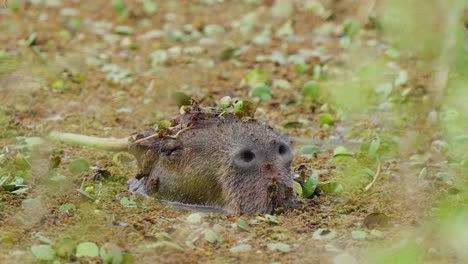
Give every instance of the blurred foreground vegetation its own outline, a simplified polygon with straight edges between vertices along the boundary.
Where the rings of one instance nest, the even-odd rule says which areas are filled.
[[[0,261],[21,263],[38,261],[58,263],[95,261],[108,263],[164,261],[180,261],[228,263],[253,259],[260,262],[300,262],[306,259],[322,262],[347,263],[465,263],[468,259],[468,179],[466,173],[468,166],[468,4],[462,0],[440,1],[372,1],[260,1],[122,1],[8,0],[0,11],[0,141]],[[112,153],[50,143],[44,139],[50,131],[56,130],[108,137],[123,137],[148,126],[159,126],[178,111],[178,104],[193,96],[209,107],[218,105],[225,95],[255,102],[258,117],[294,140],[298,148],[293,168],[298,177],[297,192],[302,194],[301,208],[293,213],[271,216],[223,216],[180,211],[126,192],[126,180],[136,172],[133,159],[124,153]],[[317,187],[322,194],[318,198],[313,195]]]

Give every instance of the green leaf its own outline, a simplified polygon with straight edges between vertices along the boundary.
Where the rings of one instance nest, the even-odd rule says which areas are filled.
[[[278,224],[281,222],[274,216],[269,214],[265,214],[266,221],[267,220],[269,223]]]
[[[284,243],[279,242],[277,243],[271,243],[267,244],[267,246],[268,250],[272,251],[276,251],[285,253],[290,252],[290,247],[289,245]]]
[[[123,256],[121,251],[119,247],[116,245],[112,243],[106,243],[101,247],[100,252],[100,256],[104,263],[109,264],[119,264],[123,262]]]
[[[53,260],[55,256],[55,252],[50,245],[33,245],[32,247],[31,245],[31,250],[35,257],[40,260],[47,261]]]
[[[130,35],[134,33],[134,29],[132,27],[123,25],[119,25],[114,28],[114,32],[118,34],[126,35]]]
[[[392,59],[395,59],[399,57],[400,56],[400,52],[397,49],[393,48],[388,48],[384,53],[386,56]]]
[[[137,202],[133,201],[126,197],[123,197],[120,201],[121,205],[125,207],[136,207],[138,206]]]
[[[267,77],[266,76],[263,72],[258,69],[254,69],[244,78],[241,81],[240,86],[245,86],[247,85],[252,87],[256,85],[264,83],[267,81]]]
[[[351,39],[352,38],[357,34],[361,27],[357,22],[351,19],[347,19],[343,24],[343,30],[347,36],[348,35]]]
[[[148,14],[152,14],[156,12],[157,8],[157,7],[153,0],[145,0],[143,3],[143,8],[144,12]]]
[[[231,106],[233,102],[232,103],[232,98],[229,96],[224,96],[220,101],[220,103],[219,104],[222,109],[226,109],[230,107]]]
[[[237,224],[237,226],[241,229],[245,231],[249,231],[249,227],[247,223],[244,221],[246,220],[240,219]]]
[[[336,231],[335,231],[331,229],[326,229],[318,228],[313,234],[313,239],[316,240],[328,240],[332,239],[336,237]]]
[[[241,252],[245,252],[250,251],[254,248],[251,245],[247,244],[241,244],[237,246],[235,246],[230,248],[230,252],[234,253]]]
[[[126,16],[128,15],[128,11],[123,0],[113,0],[112,3],[112,7],[120,14]]]
[[[195,224],[201,223],[202,219],[202,215],[199,213],[193,213],[189,215],[186,220],[190,223]]]
[[[303,63],[296,63],[294,66],[297,73],[302,74],[306,72],[306,69],[307,65]]]
[[[161,248],[161,247],[175,250],[182,251],[183,253],[184,249],[182,247],[175,243],[167,241],[160,241],[158,242],[146,245],[145,248],[148,249]]]
[[[291,89],[291,85],[289,81],[282,79],[277,79],[273,80],[273,85],[271,85],[275,88],[286,89]]]
[[[364,231],[356,230],[358,231],[352,231],[352,233],[351,234],[354,239],[363,239],[367,237],[368,235],[368,233]]]
[[[99,249],[97,245],[95,243],[91,242],[83,242],[78,245],[76,249],[76,256],[77,258],[84,257],[95,257],[99,256]]]
[[[70,210],[76,210],[76,206],[74,204],[68,203],[66,204],[64,204],[59,207],[60,212],[64,213],[69,211]]]
[[[342,185],[337,182],[333,181],[328,181],[326,182],[322,182],[318,183],[318,187],[323,191],[329,193],[338,193],[342,191]]]
[[[71,173],[75,175],[78,175],[86,172],[90,169],[89,164],[86,160],[82,159],[76,159],[70,163],[68,168]]]
[[[375,175],[375,172],[370,169],[366,167],[366,168],[363,169],[365,173],[366,172],[369,176],[371,176],[372,178],[375,177],[376,173]]]
[[[94,199],[90,194],[83,190],[79,189],[77,189],[78,192],[85,197],[93,201],[94,201]]]
[[[265,84],[259,84],[253,88],[250,92],[250,96],[253,97],[258,97],[262,99],[263,101],[267,101],[271,100],[271,90],[269,86]]]
[[[45,140],[39,137],[26,137],[25,139],[25,143],[31,148],[45,143]]]
[[[293,187],[293,188],[295,192],[298,196],[302,196],[303,195],[303,191],[302,187],[299,182],[295,181],[294,180]]]
[[[330,114],[326,113],[323,113],[319,114],[319,119],[321,124],[324,125],[330,125],[330,126],[334,124],[334,120],[332,116]]]
[[[304,184],[303,189],[303,193],[304,197],[308,198],[308,197],[312,196],[319,183],[318,174],[317,172],[314,172],[307,180]]]
[[[372,139],[372,140],[368,150],[368,154],[371,156],[375,156],[380,146],[380,144],[381,142],[379,137],[377,136]]]
[[[338,147],[334,149],[333,156],[333,157],[342,156],[351,156],[353,155],[348,149],[343,146],[338,146]]]
[[[222,243],[223,241],[222,237],[214,231],[210,229],[208,229],[203,232],[205,240],[212,244],[215,243]]]
[[[318,98],[320,93],[320,89],[319,84],[315,81],[309,81],[305,83],[302,88],[302,94],[304,97],[317,98]]]
[[[319,153],[321,152],[320,148],[314,145],[306,145],[301,148],[301,153],[305,155],[316,154],[314,153]]]
[[[16,170],[22,171],[23,170],[27,170],[31,169],[31,166],[27,159],[20,153],[17,153],[16,157],[15,158],[15,164]]]

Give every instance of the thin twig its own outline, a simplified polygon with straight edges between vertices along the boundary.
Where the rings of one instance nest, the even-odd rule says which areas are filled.
[[[133,142],[132,144],[137,144],[152,138],[160,136],[158,135],[160,134],[156,133],[154,134],[153,134],[149,136],[139,139]]]
[[[159,135],[159,133],[156,133],[151,135],[137,140],[132,143],[133,144],[137,144],[152,138],[160,136]],[[175,139],[177,139],[181,133],[191,128],[192,128],[192,126],[188,126],[190,127],[183,128],[178,131],[175,135],[169,135],[168,137]]]
[[[191,128],[193,127],[191,126],[184,128],[179,130],[174,136],[169,136],[172,138],[177,139],[181,133],[185,131],[190,129]]]
[[[378,161],[377,170],[374,177],[373,178],[372,182],[371,182],[363,189],[366,191],[368,191],[370,189],[377,179],[379,177],[381,169],[381,163],[379,158],[377,156],[377,163]]]
[[[82,182],[80,186],[80,190],[83,190],[84,185],[86,181],[86,177],[83,177],[83,178]]]

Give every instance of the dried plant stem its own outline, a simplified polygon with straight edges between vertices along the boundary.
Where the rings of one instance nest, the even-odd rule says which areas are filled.
[[[374,177],[373,176],[373,180],[363,189],[366,191],[368,191],[376,181],[378,178],[380,174],[381,168],[381,162],[379,158],[377,156],[377,163],[378,161],[377,170]]]
[[[102,138],[98,137],[86,136],[78,134],[69,133],[65,133],[53,131],[49,134],[48,138],[56,141],[68,143],[81,145],[104,150],[115,151],[128,151],[129,143],[129,137],[119,139],[115,138]]]

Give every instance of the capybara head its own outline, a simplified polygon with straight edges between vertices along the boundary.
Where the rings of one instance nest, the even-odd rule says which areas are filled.
[[[296,196],[293,189],[293,177],[291,170],[292,154],[287,140],[281,135],[270,127],[253,120],[241,120],[233,115],[221,116],[216,114],[193,110],[178,117],[178,130],[173,136],[163,132],[157,137],[153,137],[145,142],[141,141],[151,133],[137,135],[139,155],[136,155],[144,176],[138,180],[133,180],[133,190],[137,189],[149,195],[155,195],[165,200],[186,204],[199,205],[219,208],[232,213],[244,212],[250,214],[269,213],[278,208],[288,211],[294,208],[296,204]]]

